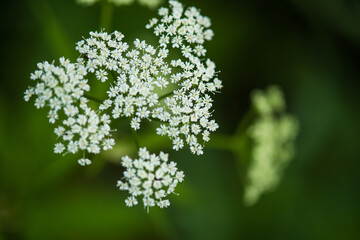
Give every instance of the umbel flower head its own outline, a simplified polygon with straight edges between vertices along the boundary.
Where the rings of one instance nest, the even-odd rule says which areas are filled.
[[[130,207],[138,204],[138,198],[142,199],[143,204],[147,209],[156,205],[161,208],[169,207],[170,203],[166,196],[173,193],[178,183],[183,181],[184,175],[183,171],[178,171],[175,162],[168,162],[168,155],[162,152],[158,155],[148,153],[150,152],[145,148],[140,148],[138,152],[139,158],[134,160],[127,156],[122,157],[122,165],[126,168],[123,179],[118,181],[117,185],[120,190],[128,191],[130,195],[125,201],[126,205]]]
[[[86,78],[87,70],[85,66],[80,62],[74,64],[62,57],[60,60],[60,66],[56,66],[52,63],[44,62],[38,64],[38,69],[31,75],[31,79],[36,82],[35,87],[29,87],[25,92],[24,100],[28,101],[34,95],[36,96],[35,105],[38,109],[46,106],[50,108],[48,114],[49,122],[53,124],[58,124],[54,131],[58,138],[59,142],[55,144],[54,151],[56,153],[70,152],[74,154],[80,151],[86,151],[90,153],[99,153],[101,149],[106,150],[111,149],[114,144],[114,140],[110,136],[110,116],[100,112],[96,112],[87,105],[88,99],[84,98],[84,94],[91,89]],[[80,159],[79,162],[82,165],[90,165],[90,160],[84,161]]]
[[[193,7],[185,9],[179,1],[169,1],[169,8],[160,8],[158,12],[159,18],[152,18],[145,28],[152,29],[158,40],[157,46],[136,38],[131,45],[124,41],[124,35],[117,31],[112,33],[100,32],[90,32],[90,36],[78,42],[75,49],[81,53],[75,64],[64,58],[60,58],[60,64],[45,62],[38,64],[38,68],[30,77],[37,83],[25,91],[24,100],[28,101],[35,95],[35,107],[40,108],[49,107],[48,119],[51,123],[57,124],[54,131],[59,141],[54,148],[54,153],[83,153],[83,157],[78,160],[79,165],[89,165],[92,161],[86,157],[86,153],[98,154],[103,150],[111,150],[115,142],[111,135],[111,122],[120,119],[129,119],[131,128],[139,130],[143,121],[160,122],[154,133],[169,137],[175,150],[188,147],[193,154],[202,155],[205,142],[210,141],[210,133],[217,129],[218,125],[212,117],[212,96],[222,88],[222,82],[218,79],[214,62],[207,58],[204,43],[213,37],[213,32],[210,28],[210,18],[201,15],[199,10]],[[89,80],[92,76],[109,86],[104,100],[97,100],[100,105],[96,108],[88,102],[97,98],[88,94],[90,87]],[[153,201],[162,208],[168,205],[162,196],[153,198],[148,194],[143,194],[148,206],[153,206],[151,199],[162,199]],[[169,186],[171,190],[175,185],[173,180]],[[133,200],[128,198],[127,205]],[[148,160],[142,156],[142,161]],[[167,176],[173,176],[171,171]]]
[[[281,89],[276,86],[270,86],[265,91],[257,90],[252,93],[252,103],[258,116],[252,125],[248,128],[248,135],[253,142],[253,147],[251,153],[251,160],[247,176],[247,184],[245,188],[244,199],[245,203],[249,205],[255,204],[261,195],[266,192],[270,191],[275,188],[281,179],[284,168],[287,166],[294,154],[294,141],[298,131],[298,123],[296,119],[289,114],[285,113],[285,101]]]
[[[154,28],[155,35],[159,36],[159,46],[153,46],[136,38],[133,48],[123,41],[124,35],[116,31],[111,34],[104,32],[90,32],[90,37],[78,42],[76,48],[83,56],[74,64],[63,58],[60,59],[60,68],[47,62],[38,64],[39,69],[31,75],[32,79],[38,81],[37,85],[28,89],[25,93],[25,100],[29,100],[32,95],[38,95],[34,106],[41,108],[46,106],[50,107],[49,117],[51,124],[59,119],[59,110],[63,112],[66,119],[55,129],[55,133],[68,144],[66,149],[63,143],[59,143],[55,149],[58,154],[66,150],[72,153],[82,150],[92,153],[99,153],[102,147],[104,150],[111,149],[114,142],[110,137],[110,120],[122,117],[131,119],[131,128],[138,130],[143,119],[156,120],[162,122],[156,132],[160,135],[167,135],[173,142],[173,148],[177,150],[183,148],[187,143],[194,154],[203,154],[203,144],[210,140],[210,132],[215,131],[219,125],[211,117],[212,98],[210,94],[216,93],[222,87],[221,82],[216,76],[215,65],[211,60],[204,58],[206,50],[202,47],[205,40],[210,40],[213,34],[209,28],[210,20],[206,17],[201,16],[199,11],[195,8],[190,8],[185,11],[180,3],[176,1],[170,1],[170,8],[160,8],[159,13],[161,20],[152,19],[146,27]],[[109,75],[114,76],[110,88],[107,92],[108,98],[103,101],[98,110],[91,109],[87,104],[86,92],[90,90],[87,78],[89,74],[95,74],[96,78],[102,82],[109,81]],[[169,55],[169,48],[180,49],[184,58],[171,59]],[[167,89],[170,83],[172,84],[168,96],[163,98],[157,94],[160,89]],[[105,110],[109,110],[109,114],[104,114]]]
[[[152,19],[146,27],[153,28],[155,35],[159,36],[159,46],[153,46],[138,39],[134,41],[132,49],[126,42],[123,42],[124,35],[116,31],[112,34],[91,32],[90,37],[78,42],[76,49],[87,58],[86,67],[90,72],[94,72],[99,80],[104,82],[108,80],[108,72],[117,77],[108,92],[108,99],[100,106],[101,110],[111,109],[113,119],[124,117],[131,119],[131,127],[136,130],[140,129],[142,119],[159,121],[163,123],[157,129],[157,134],[166,135],[171,139],[175,150],[182,149],[187,143],[193,153],[199,155],[203,153],[203,144],[210,140],[210,133],[218,128],[218,124],[211,118],[212,99],[210,94],[216,93],[222,87],[221,82],[216,76],[215,65],[210,59],[204,59],[205,51],[202,45],[206,40],[210,40],[213,34],[209,28],[210,24],[209,18],[200,15],[199,11],[194,8],[190,8],[184,12],[182,5],[176,1],[170,1],[170,9],[160,7],[159,14],[162,20]],[[169,55],[170,50],[181,49],[183,58],[172,59]],[[169,91],[169,95],[163,99],[157,92],[161,89],[167,89],[170,84],[175,90]]]

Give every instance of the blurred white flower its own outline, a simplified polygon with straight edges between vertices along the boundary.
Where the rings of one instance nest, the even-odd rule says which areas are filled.
[[[92,163],[91,160],[84,158],[82,158],[78,160],[78,163],[82,166],[90,165]]]
[[[267,90],[263,91],[259,90],[254,91],[252,95],[252,103],[258,115],[258,117],[248,130],[248,135],[253,143],[253,147],[251,151],[251,159],[247,177],[247,184],[245,188],[244,199],[245,203],[249,205],[255,204],[263,193],[270,191],[276,187],[281,179],[284,170],[294,154],[294,141],[298,131],[298,124],[297,119],[290,115],[285,113],[285,102],[281,89],[275,86],[270,86]]]

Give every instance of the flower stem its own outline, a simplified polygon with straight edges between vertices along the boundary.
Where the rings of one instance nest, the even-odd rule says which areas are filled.
[[[67,56],[72,58],[75,57],[74,52],[70,46],[74,46],[73,45],[70,40],[69,34],[66,29],[56,15],[48,1],[37,1],[27,0],[28,6],[33,16],[38,23],[40,29],[52,52],[56,56]]]
[[[84,93],[84,97],[90,100],[94,101],[98,103],[102,103],[103,101],[95,97],[85,94]]]
[[[101,29],[105,29],[108,32],[110,32],[111,28],[111,25],[113,13],[113,5],[107,1],[103,1],[102,3],[100,21],[100,27]]]
[[[165,98],[174,94],[172,90],[171,92],[165,94],[159,97],[158,100],[159,101],[163,100]]]
[[[160,235],[165,239],[172,239],[176,240],[181,239],[175,227],[167,215],[166,211],[164,211],[161,209],[152,209],[152,213],[148,215],[152,224],[154,228],[158,233]]]
[[[131,132],[133,136],[137,149],[138,151],[140,148],[140,147],[136,131],[131,127],[131,121],[129,117],[128,119],[130,124]]]
[[[238,125],[237,129],[235,133],[236,136],[240,136],[245,133],[245,131],[254,120],[256,116],[256,112],[253,106],[251,106],[247,111]]]
[[[117,77],[115,75],[113,71],[109,71],[110,74],[109,74],[112,78],[114,83],[115,82],[117,81]]]

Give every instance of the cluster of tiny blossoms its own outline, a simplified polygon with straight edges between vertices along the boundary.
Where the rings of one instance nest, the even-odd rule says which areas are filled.
[[[285,102],[282,91],[277,86],[271,86],[265,91],[258,90],[253,92],[252,100],[253,105],[258,115],[258,117],[250,127],[248,133],[254,144],[251,154],[251,162],[249,168],[247,179],[248,183],[245,188],[244,199],[246,204],[250,205],[254,204],[263,193],[270,191],[276,187],[282,176],[283,171],[293,156],[294,152],[294,140],[298,131],[298,124],[295,118],[285,112]]]
[[[173,91],[174,94],[165,99],[165,105],[154,109],[152,116],[168,124],[161,124],[157,131],[158,135],[167,135],[173,140],[173,148],[176,150],[183,148],[185,142],[190,145],[191,152],[199,155],[203,153],[203,144],[198,143],[200,138],[204,142],[209,141],[210,132],[214,131],[218,128],[218,124],[214,120],[210,120],[211,115],[212,99],[210,95],[222,88],[222,84],[220,80],[216,78],[215,65],[210,59],[205,59],[206,49],[202,46],[206,40],[211,40],[214,32],[209,28],[211,24],[209,18],[201,15],[199,11],[195,7],[191,7],[184,11],[182,4],[176,1],[170,1],[170,8],[160,8],[158,12],[160,19],[152,18],[146,28],[154,28],[155,35],[159,37],[159,46],[167,49],[171,48],[181,50],[182,58],[171,60],[171,65],[173,69],[170,79],[171,83],[177,85],[179,88]]]
[[[29,87],[25,93],[25,100],[29,101],[32,95],[36,95],[35,106],[38,108],[49,107],[49,122],[60,124],[55,127],[55,133],[60,141],[55,145],[54,153],[72,153],[83,152],[83,157],[77,161],[82,165],[89,165],[92,161],[84,157],[86,152],[96,154],[103,150],[111,149],[115,142],[111,135],[110,122],[119,118],[128,118],[134,131],[140,129],[141,122],[146,120],[160,122],[156,130],[157,134],[169,137],[175,150],[188,146],[193,154],[202,155],[205,142],[210,141],[210,133],[218,129],[218,125],[212,118],[212,95],[222,88],[222,83],[217,77],[214,62],[205,57],[206,49],[202,45],[213,37],[209,18],[201,15],[199,10],[193,7],[184,10],[183,5],[177,1],[169,1],[170,7],[158,9],[159,18],[152,18],[146,28],[152,28],[159,41],[157,46],[151,45],[142,40],[136,39],[131,46],[123,41],[124,35],[117,31],[110,34],[103,32],[90,32],[90,36],[78,42],[76,48],[81,55],[75,64],[64,58],[60,58],[60,67],[48,62],[38,63],[38,69],[30,77],[37,82],[35,87]],[[125,201],[128,206],[136,205],[136,196],[142,195],[145,207],[153,206],[166,207],[170,203],[163,197],[172,192],[177,183],[182,181],[183,173],[176,171],[175,163],[166,163],[168,155],[161,153],[159,157],[149,154],[144,147],[139,151],[140,159],[132,161],[129,157],[123,158],[123,164],[127,169],[125,177],[129,182],[119,184],[122,190],[128,190],[132,196]],[[99,100],[87,94],[91,90],[88,83],[89,75],[94,75],[100,82],[110,82],[105,101]],[[92,109],[88,103],[90,99],[100,103],[98,109]],[[161,96],[159,92],[166,92]]]
[[[120,190],[128,191],[130,195],[125,201],[126,205],[130,207],[138,204],[137,197],[142,197],[144,207],[148,208],[156,205],[162,208],[168,207],[170,203],[168,199],[166,199],[167,195],[174,193],[175,188],[178,183],[183,181],[184,175],[183,171],[178,171],[175,162],[168,162],[168,154],[161,152],[158,156],[154,154],[150,154],[146,148],[140,148],[138,152],[139,158],[134,160],[127,156],[122,158],[122,165],[127,169],[124,173],[123,181],[119,180],[117,184]]]
[[[153,47],[138,39],[134,40],[134,49],[130,50],[128,44],[122,42],[123,35],[117,31],[112,34],[91,32],[91,37],[85,40],[78,42],[77,49],[88,58],[87,67],[90,71],[94,72],[99,80],[106,81],[108,72],[113,76],[117,77],[108,91],[108,97],[100,107],[103,110],[111,108],[112,117],[116,119],[120,117],[126,117],[131,118],[131,127],[137,130],[140,128],[141,119],[150,119],[151,108],[159,104],[158,98],[158,94],[154,92],[155,87],[166,88],[168,81],[164,78],[172,71],[164,60],[168,56],[168,51],[164,49],[157,50]]]
[[[87,68],[80,62],[74,64],[64,58],[60,58],[60,66],[56,66],[52,63],[44,62],[38,64],[38,70],[31,74],[31,79],[36,82],[35,87],[29,87],[25,92],[24,100],[29,101],[32,96],[36,95],[35,105],[37,108],[50,107],[48,114],[49,122],[53,124],[57,123],[59,124],[54,131],[60,141],[55,144],[54,151],[56,153],[70,152],[74,154],[80,151],[85,151],[97,154],[102,149],[106,150],[111,149],[114,144],[114,140],[110,136],[110,116],[106,114],[98,113],[91,109],[87,104],[88,100],[84,96],[85,92],[89,92],[90,88],[85,77],[87,73]],[[80,165],[88,165],[92,162],[88,159],[83,158],[78,161]],[[64,119],[61,122],[60,118]]]
[[[77,50],[87,58],[86,67],[91,72],[95,72],[97,78],[103,82],[108,80],[110,75],[114,77],[111,87],[108,92],[108,97],[100,107],[101,110],[111,109],[112,118],[126,117],[131,119],[131,127],[137,131],[140,127],[142,119],[155,120],[162,122],[156,133],[160,135],[166,135],[173,141],[173,149],[178,150],[188,144],[192,153],[199,155],[203,153],[203,144],[210,140],[210,133],[218,128],[218,124],[211,117],[212,98],[210,94],[214,94],[222,87],[221,82],[216,76],[215,65],[210,59],[204,59],[206,50],[203,46],[204,40],[210,40],[213,35],[212,30],[207,28],[211,25],[209,18],[201,16],[199,11],[194,6],[184,11],[182,5],[176,1],[170,1],[170,8],[159,8],[160,20],[152,18],[146,28],[154,28],[155,35],[159,37],[159,46],[155,47],[136,38],[133,49],[126,43],[122,41],[124,36],[116,31],[110,35],[104,32],[91,32],[90,37],[77,43]],[[181,49],[182,57],[175,59],[169,59],[169,51]],[[163,96],[158,95],[159,89],[167,89],[170,84],[173,90],[161,101]]]

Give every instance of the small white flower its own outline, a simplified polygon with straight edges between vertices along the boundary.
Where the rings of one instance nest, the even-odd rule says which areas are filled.
[[[102,69],[100,69],[96,71],[96,78],[102,82],[104,82],[108,79],[107,74],[107,72]]]
[[[61,143],[57,143],[56,145],[55,143],[54,152],[57,153],[62,153],[65,149],[64,145]]]
[[[133,196],[130,196],[125,200],[126,206],[131,207],[137,205],[138,203],[137,199]]]
[[[115,143],[114,139],[110,138],[109,139],[105,139],[103,145],[103,149],[106,150],[112,149],[112,148],[115,144]]]
[[[90,165],[92,163],[91,160],[84,158],[82,158],[78,160],[78,163],[82,166]]]
[[[168,208],[166,207],[170,206],[170,204],[169,200],[166,199],[166,200],[161,201],[157,202],[157,205],[161,208]]]

